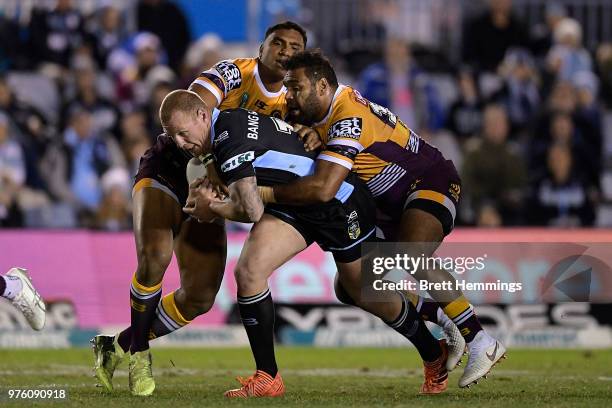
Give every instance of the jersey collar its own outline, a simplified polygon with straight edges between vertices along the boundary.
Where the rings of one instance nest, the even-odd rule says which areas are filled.
[[[333,110],[335,102],[340,94],[346,87],[345,85],[339,84],[339,85],[332,99],[330,106],[326,115],[322,120],[312,125],[312,127],[316,127],[321,125],[327,122]]]
[[[263,95],[269,98],[275,98],[280,96],[285,93],[286,93],[286,89],[284,85],[282,87],[278,92],[271,92],[267,90],[262,81],[259,74],[259,68],[258,70],[259,63],[259,59],[256,59],[256,64],[254,70],[254,76],[256,80],[258,86]]]
[[[220,113],[220,110],[216,108],[213,108],[212,113],[212,117],[211,121],[210,132],[211,145],[212,147],[214,142],[215,136],[215,132],[214,127]]]

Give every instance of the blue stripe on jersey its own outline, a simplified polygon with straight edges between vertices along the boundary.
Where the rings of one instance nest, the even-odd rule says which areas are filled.
[[[253,162],[254,168],[263,168],[280,170],[289,172],[295,174],[300,177],[311,175],[314,173],[315,161],[307,157],[298,155],[269,150],[262,155],[256,158]],[[354,186],[344,181],[343,181],[335,197],[337,199],[343,203],[348,199],[354,190]]]
[[[303,156],[285,153],[273,150],[269,150],[262,155],[256,158],[253,163],[254,167],[258,167],[281,170],[293,173],[300,177],[313,174],[314,170],[314,160]]]

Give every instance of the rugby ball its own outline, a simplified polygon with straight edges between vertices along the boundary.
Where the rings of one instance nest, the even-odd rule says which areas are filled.
[[[187,163],[186,174],[187,181],[189,184],[198,178],[205,177],[207,174],[207,169],[198,158],[193,158]]]

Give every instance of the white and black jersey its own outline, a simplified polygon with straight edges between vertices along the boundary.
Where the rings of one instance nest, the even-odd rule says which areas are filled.
[[[256,176],[258,185],[269,186],[288,183],[298,178],[313,174],[317,152],[306,152],[303,143],[290,125],[280,119],[243,109],[230,109],[221,112],[214,110],[211,138],[213,152],[219,177],[228,185],[245,177]],[[366,185],[354,173],[349,173],[333,200],[325,204],[307,206],[267,205],[266,212],[294,226],[305,238],[308,242],[316,241],[323,249],[333,253],[338,262],[352,262],[360,257],[359,243],[375,239],[375,206],[374,201]]]

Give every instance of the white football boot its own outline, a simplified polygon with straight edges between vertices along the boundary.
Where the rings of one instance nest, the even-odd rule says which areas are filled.
[[[22,283],[22,289],[13,299],[9,299],[16,309],[20,311],[34,330],[42,330],[45,324],[46,316],[46,309],[45,304],[40,295],[34,287],[26,269],[17,267],[16,267],[9,270],[6,275],[16,277],[20,279]]]
[[[480,330],[476,335],[472,342],[468,343],[468,350],[469,354],[468,361],[464,370],[463,374],[459,380],[459,387],[469,387],[473,384],[477,384],[480,379],[486,376],[493,367],[503,358],[505,358],[506,348],[498,341],[489,335],[484,330]]]
[[[461,364],[462,357],[466,354],[466,343],[458,328],[451,319],[447,317],[440,307],[437,314],[438,325],[442,328],[446,337],[446,341],[448,356],[446,363],[446,368],[449,373],[455,368]]]

